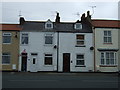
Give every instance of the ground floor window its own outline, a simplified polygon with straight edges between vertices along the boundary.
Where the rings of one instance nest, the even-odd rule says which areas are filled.
[[[116,65],[116,58],[117,60],[116,56],[116,52],[101,52],[101,65]]]
[[[44,64],[47,65],[52,65],[53,61],[53,59],[52,54],[45,54],[44,60]]]
[[[77,54],[76,57],[76,65],[79,66],[83,66],[85,64],[84,61],[84,54]]]
[[[2,53],[2,64],[10,64],[10,53]]]

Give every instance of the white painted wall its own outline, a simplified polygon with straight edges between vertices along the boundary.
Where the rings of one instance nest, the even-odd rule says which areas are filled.
[[[59,44],[60,42],[59,47],[59,71],[63,71],[63,53],[70,53],[71,57],[70,57],[71,59],[69,60],[73,62],[71,63],[70,64],[70,71],[73,72],[81,72],[85,71],[86,72],[90,70],[91,70],[95,69],[92,67],[94,67],[93,62],[93,50],[90,50],[90,47],[93,46],[92,33],[59,33]],[[76,65],[76,54],[79,54],[77,53],[85,54],[85,66],[87,67],[75,67]],[[84,34],[85,36],[85,47],[75,47],[76,45],[76,34]]]
[[[90,70],[93,70],[93,50],[90,50],[90,47],[93,46],[92,33],[80,33],[85,35],[85,45],[87,46],[83,47],[75,47],[76,43],[76,34],[81,34],[79,33],[59,33],[59,56],[58,61],[59,59],[58,71],[61,72],[63,71],[63,53],[70,53],[71,55],[71,59],[72,63],[70,63],[70,71],[73,72],[80,72],[84,71],[86,72]],[[57,44],[57,37],[58,33],[53,33],[54,37],[53,38],[53,45],[47,46],[44,44],[45,39],[44,37],[45,33],[50,33],[48,32],[27,32],[25,33],[29,33],[29,44],[25,46],[26,45],[20,45],[20,53],[25,49],[28,54],[27,67],[27,71],[30,71],[32,69],[31,58],[31,53],[38,53],[37,59],[38,59],[36,66],[36,71],[53,71],[57,70],[57,49],[53,48],[55,44],[56,46]],[[76,65],[76,54],[77,54],[80,53],[85,54],[85,66],[87,67],[75,67]],[[44,65],[44,53],[52,53],[53,55],[53,64],[52,66],[48,66]],[[21,55],[19,58],[19,71],[21,71]]]
[[[96,28],[95,31],[95,55],[96,59],[95,57],[96,63],[96,70],[98,70],[102,72],[114,72],[118,71],[118,67],[102,67],[98,66],[100,65],[100,52],[96,49],[101,48],[105,48],[114,49],[118,49],[118,29],[108,28]],[[110,30],[112,33],[112,44],[104,44],[103,42],[104,30]],[[118,58],[118,54],[117,52],[117,56]]]
[[[53,39],[54,37],[53,42],[54,44],[52,45],[47,46],[47,45],[44,44],[45,39],[44,37],[45,33],[43,32],[29,32],[29,44],[25,46],[24,45],[20,45],[20,54],[25,48],[26,50],[26,51],[28,54],[27,67],[27,71],[30,71],[31,65],[31,53],[38,53],[37,58],[38,59],[37,64],[37,68],[36,68],[37,70],[35,71],[54,71],[57,69],[55,68],[57,65],[57,49],[52,48],[55,46],[53,45],[56,45],[56,38],[57,40],[56,35],[56,33],[53,33]],[[44,55],[45,53],[49,53],[53,54],[53,65],[50,66],[44,65]],[[21,57],[20,55],[19,62],[19,69],[21,72]],[[50,32],[45,32],[48,33]]]

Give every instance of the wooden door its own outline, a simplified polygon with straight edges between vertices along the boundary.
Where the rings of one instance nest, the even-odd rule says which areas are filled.
[[[63,53],[63,72],[70,72],[70,53]]]
[[[22,53],[22,60],[21,71],[27,71],[27,53]]]

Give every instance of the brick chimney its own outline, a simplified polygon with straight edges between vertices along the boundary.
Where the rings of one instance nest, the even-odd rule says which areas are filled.
[[[55,21],[56,23],[60,23],[60,17],[58,11],[56,17]]]
[[[91,18],[90,11],[87,11],[87,20],[91,22]]]
[[[81,20],[82,22],[85,21],[86,17],[85,18],[85,13],[83,13],[81,17]]]
[[[22,25],[23,25],[25,21],[24,17],[20,17],[19,21],[21,26]]]

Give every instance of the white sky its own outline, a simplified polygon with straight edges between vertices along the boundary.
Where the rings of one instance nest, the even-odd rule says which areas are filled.
[[[17,0],[17,2],[14,0],[2,0],[2,23],[20,23],[18,22],[19,18],[19,11],[21,11],[22,16],[24,16],[27,21],[31,20],[38,21],[48,21],[46,20],[51,19],[53,22],[55,19],[56,13],[54,12],[58,11],[60,13],[61,21],[63,22],[70,21],[74,22],[80,18],[83,13],[85,13],[89,10],[91,13],[92,14],[93,12],[91,6],[96,6],[96,8],[94,8],[94,14],[92,15],[92,19],[102,19],[117,20],[118,18],[118,0],[114,0],[110,1],[111,0],[105,2],[100,0],[87,0],[86,2],[86,0],[79,2],[81,1],[75,0],[63,1],[57,2],[53,0],[44,0],[44,2],[42,1],[35,0],[30,2],[30,0],[29,1],[29,2],[26,0],[26,2],[22,0]],[[81,16],[76,15],[78,12],[80,15]],[[1,3],[0,5],[1,7]]]

